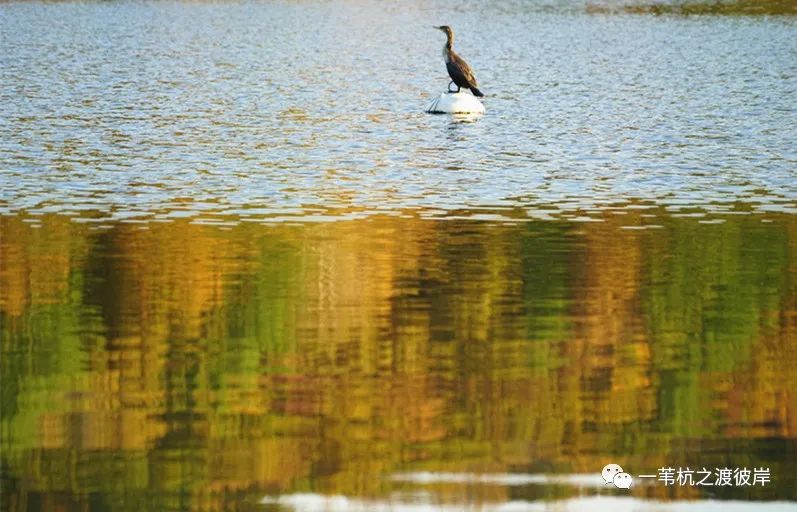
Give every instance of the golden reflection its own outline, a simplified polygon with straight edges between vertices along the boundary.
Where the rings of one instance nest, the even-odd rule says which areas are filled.
[[[2,322],[2,455],[10,510],[29,509],[32,502],[76,509],[99,497],[119,509],[224,509],[261,495],[303,491],[356,496],[383,496],[394,488],[389,475],[406,470],[591,473],[615,457],[642,473],[666,465],[768,465],[777,476],[769,493],[782,499],[796,499],[793,466],[797,416],[795,261],[797,225],[793,217],[737,216],[722,224],[705,225],[659,212],[660,230],[622,230],[640,217],[606,214],[601,221],[576,225],[564,222],[496,223],[383,216],[321,224],[263,226],[243,223],[226,230],[190,222],[115,224],[104,230],[60,216],[0,218],[0,311]],[[475,504],[511,498],[506,487],[475,488],[469,498]],[[641,487],[633,493],[660,497],[697,496],[697,490]],[[436,488],[443,500],[462,500],[458,486]],[[537,489],[537,498],[567,496],[573,489]]]

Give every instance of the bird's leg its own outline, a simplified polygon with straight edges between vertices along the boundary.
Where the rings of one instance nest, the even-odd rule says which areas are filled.
[[[457,86],[457,90],[456,93],[459,93],[461,89],[461,87],[459,86]]]
[[[455,92],[451,90],[451,84],[455,83],[454,82],[453,80],[451,81],[450,81],[447,88],[447,93],[448,91],[450,93]]]

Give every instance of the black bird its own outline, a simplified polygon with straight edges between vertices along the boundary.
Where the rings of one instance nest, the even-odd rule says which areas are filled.
[[[454,38],[452,29],[448,26],[444,26],[434,27],[446,33],[447,37],[447,42],[443,50],[443,56],[445,60],[448,73],[452,80],[449,84],[449,92],[451,83],[454,83],[457,87],[457,93],[462,88],[470,89],[475,96],[481,97],[485,95],[477,88],[477,81],[471,69],[466,62],[453,51],[452,47]]]

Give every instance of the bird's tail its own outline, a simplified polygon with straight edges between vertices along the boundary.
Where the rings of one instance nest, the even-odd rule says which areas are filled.
[[[474,95],[478,97],[483,97],[484,95],[479,89],[475,87],[471,87],[471,90]]]

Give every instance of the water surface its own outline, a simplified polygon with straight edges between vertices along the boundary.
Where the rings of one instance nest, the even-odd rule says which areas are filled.
[[[557,510],[794,510],[797,506],[797,283],[797,111],[797,23],[790,17],[692,17],[596,14],[580,2],[488,2],[108,2],[0,3],[0,364],[3,510],[269,510],[294,511]],[[422,108],[448,83],[440,55],[442,36],[431,25],[454,25],[457,48],[475,67],[488,113],[475,119],[425,115]],[[636,476],[666,467],[769,468],[772,481],[760,486],[669,486],[640,479],[630,491],[601,484],[599,470],[612,461]]]
[[[588,15],[581,5],[501,2],[420,3],[299,2],[184,3],[180,2],[16,3],[3,4],[0,109],[1,211],[96,211],[111,219],[244,211],[256,217],[325,215],[330,208],[374,212],[404,208],[451,211],[465,207],[522,206],[535,215],[587,216],[604,206],[632,199],[721,210],[738,201],[766,210],[794,210],[797,125],[797,25],[792,17],[677,17]],[[425,105],[449,83],[440,53],[445,38],[430,25],[447,23],[456,29],[456,48],[471,62],[486,93],[487,116],[473,123],[422,114]]]

